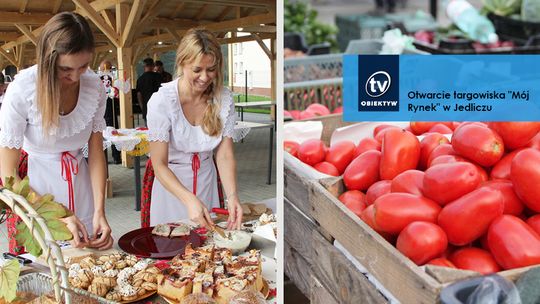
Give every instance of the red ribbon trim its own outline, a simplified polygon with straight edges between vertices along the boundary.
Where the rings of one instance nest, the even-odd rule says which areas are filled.
[[[79,169],[78,164],[78,160],[69,152],[62,152],[61,158],[61,162],[62,178],[66,181],[68,185],[68,190],[69,202],[68,209],[75,213],[74,199],[73,176],[78,174]]]

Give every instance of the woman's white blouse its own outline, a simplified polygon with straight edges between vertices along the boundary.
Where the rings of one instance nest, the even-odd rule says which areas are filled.
[[[174,162],[176,157],[180,154],[211,151],[217,147],[221,141],[223,137],[233,137],[235,123],[236,119],[234,103],[231,92],[225,88],[222,90],[220,100],[220,117],[223,124],[222,132],[217,136],[210,136],[204,132],[201,126],[195,126],[191,125],[184,115],[180,103],[177,84],[178,78],[170,82],[166,83],[149,99],[147,121],[149,132],[148,139],[151,141],[160,141],[169,143],[169,162]]]
[[[37,66],[36,65],[21,71],[7,89],[0,112],[0,147],[23,148],[29,152],[40,153],[58,153],[77,150],[83,147],[88,141],[92,132],[102,132],[106,126],[104,115],[106,103],[106,97],[104,88],[98,75],[89,69],[81,75],[80,80],[79,98],[76,106],[71,113],[59,117],[59,126],[54,130],[49,130],[50,136],[44,136],[41,125],[41,115],[38,110],[36,100]]]

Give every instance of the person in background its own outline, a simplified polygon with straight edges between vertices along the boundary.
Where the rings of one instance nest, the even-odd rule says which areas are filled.
[[[105,113],[105,118],[107,126],[113,127],[117,129],[119,127],[118,120],[118,115],[120,110],[119,106],[118,93],[117,89],[113,86],[114,80],[114,76],[112,72],[112,65],[110,61],[104,60],[100,65],[98,74],[105,88],[106,93],[107,97],[107,101]],[[113,160],[115,164],[121,164],[121,154],[114,145],[111,147]]]
[[[0,72],[0,106],[1,108],[3,97],[4,99],[5,88],[6,90],[5,78],[3,74],[3,73]]]
[[[20,72],[7,89],[0,112],[0,173],[3,180],[13,175],[18,167],[22,148],[28,153],[27,174],[29,178],[31,191],[37,195],[52,194],[58,202],[63,203],[74,215],[62,219],[73,236],[72,247],[94,247],[100,249],[112,248],[113,241],[110,228],[105,215],[105,191],[106,169],[102,132],[106,127],[104,116],[106,99],[104,87],[99,77],[88,68],[94,53],[94,39],[91,28],[85,18],[73,12],[63,12],[52,17],[43,27],[37,42],[37,64]],[[15,234],[16,217],[12,216],[8,221],[8,232],[10,239],[10,252],[20,253],[21,248],[16,245]],[[84,159],[81,148],[88,143],[88,162]],[[15,176],[15,182],[20,181],[20,176]]]
[[[229,213],[227,229],[239,229],[242,221],[242,210],[237,192],[236,164],[232,140],[236,117],[232,93],[223,86],[223,58],[220,44],[210,31],[198,29],[192,29],[187,32],[178,46],[175,60],[178,77],[173,81],[164,84],[151,98],[148,105],[148,123],[151,161],[155,172],[151,196],[150,225],[172,222],[188,218],[201,226],[210,228],[214,225],[209,214],[209,208],[219,206],[219,200],[216,164],[225,191]]]
[[[155,63],[154,71],[160,74],[162,77],[161,83],[169,82],[172,81],[172,75],[164,70],[163,62],[159,60],[158,59]]]
[[[142,112],[144,121],[146,122],[147,110],[147,105],[150,98],[154,92],[158,91],[161,84],[162,76],[154,71],[154,62],[152,58],[147,58],[143,60],[144,64],[144,72],[137,80],[137,85],[136,89],[137,93],[137,100]]]

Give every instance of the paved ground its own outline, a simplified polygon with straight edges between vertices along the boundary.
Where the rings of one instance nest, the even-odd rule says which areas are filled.
[[[267,186],[267,166],[269,138],[269,129],[254,129],[245,137],[244,142],[235,144],[235,150],[237,162],[238,190],[241,201],[252,202],[271,198],[276,196],[275,157],[275,138],[274,142],[274,159],[272,171],[272,184]],[[117,165],[109,164],[109,173],[113,183],[113,189],[114,197],[106,200],[107,215],[115,240],[127,232],[140,227],[140,212],[135,211],[134,184],[134,177],[133,170]],[[268,114],[258,114],[244,113],[244,120],[258,122],[270,122]],[[0,228],[0,252],[7,252],[8,242],[6,227],[4,223]],[[144,173],[144,166],[146,161],[144,158],[141,170],[141,177]]]

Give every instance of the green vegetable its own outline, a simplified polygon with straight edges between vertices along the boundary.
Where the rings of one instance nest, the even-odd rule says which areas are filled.
[[[540,22],[540,1],[536,0],[523,0],[522,6],[521,9],[522,20],[524,21],[531,22]]]
[[[13,301],[16,297],[17,282],[19,277],[20,269],[20,265],[17,259],[13,259],[11,260],[6,260],[0,268],[0,297],[4,298],[8,302]]]
[[[501,16],[507,16],[520,11],[521,4],[521,0],[483,0],[484,6],[488,11]],[[538,0],[534,0],[530,2],[537,1]],[[524,0],[525,3],[528,0]]]

